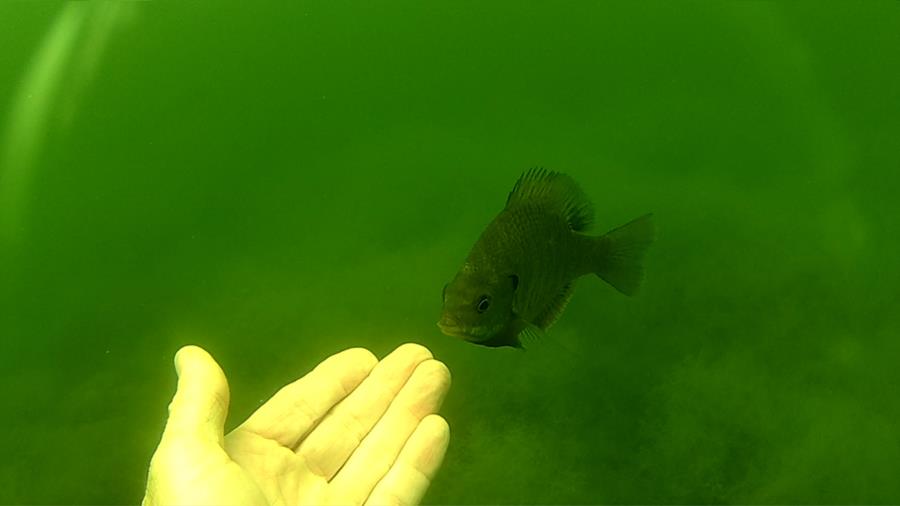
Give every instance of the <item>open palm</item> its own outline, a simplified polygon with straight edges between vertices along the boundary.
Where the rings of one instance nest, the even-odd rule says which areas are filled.
[[[328,358],[307,375],[279,391],[240,426],[224,437],[223,429],[229,401],[229,392],[224,373],[204,350],[192,346],[181,349],[175,358],[180,380],[163,437],[151,463],[144,505],[183,504],[415,504],[420,500],[442,460],[449,438],[448,425],[436,412],[451,382],[448,369],[420,345],[404,344],[380,362],[366,349],[351,349]]]

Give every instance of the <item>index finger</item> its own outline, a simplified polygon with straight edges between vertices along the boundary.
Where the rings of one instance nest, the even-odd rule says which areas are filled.
[[[305,376],[281,389],[234,431],[247,431],[275,441],[288,448],[293,448],[301,438],[305,436],[331,408],[356,388],[368,375],[377,362],[376,357],[368,350],[361,348],[352,348],[344,351],[330,357]]]

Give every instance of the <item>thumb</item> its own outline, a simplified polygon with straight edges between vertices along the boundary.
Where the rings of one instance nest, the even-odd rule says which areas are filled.
[[[201,439],[222,446],[224,437],[223,432],[229,404],[229,390],[226,378],[221,368],[207,352],[199,347],[191,345],[180,348],[175,357],[175,367],[178,378],[177,389],[173,399],[169,406],[169,415],[163,437],[181,436],[185,435]]]

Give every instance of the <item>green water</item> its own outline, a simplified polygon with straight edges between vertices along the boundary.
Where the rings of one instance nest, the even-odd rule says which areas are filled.
[[[0,2],[0,410],[0,503],[135,503],[142,496],[147,462],[159,437],[174,384],[171,356],[183,343],[201,344],[219,360],[231,380],[231,428],[273,392],[337,350],[363,345],[381,356],[406,340],[423,343],[451,368],[454,384],[442,411],[453,431],[444,467],[425,498],[430,503],[900,503],[900,371],[900,235],[900,5],[896,2],[675,3],[541,2],[403,2]],[[441,291],[522,170],[537,164],[571,174],[594,200],[599,232],[652,210],[659,228],[641,296],[627,299],[595,278],[581,280],[570,305],[545,342],[527,351],[482,348],[441,335],[436,327]]]

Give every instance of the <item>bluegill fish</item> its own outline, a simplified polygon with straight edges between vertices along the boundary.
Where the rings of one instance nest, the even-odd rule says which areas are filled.
[[[575,281],[584,275],[595,274],[625,295],[635,295],[642,280],[642,259],[654,236],[652,215],[647,214],[600,236],[592,236],[585,233],[594,219],[591,203],[572,178],[564,174],[539,168],[526,171],[518,180],[508,196],[505,207],[484,230],[453,280],[444,287],[442,316],[438,324],[443,333],[489,347],[511,346],[521,347],[520,336],[523,332],[541,334],[560,316],[572,295]]]

